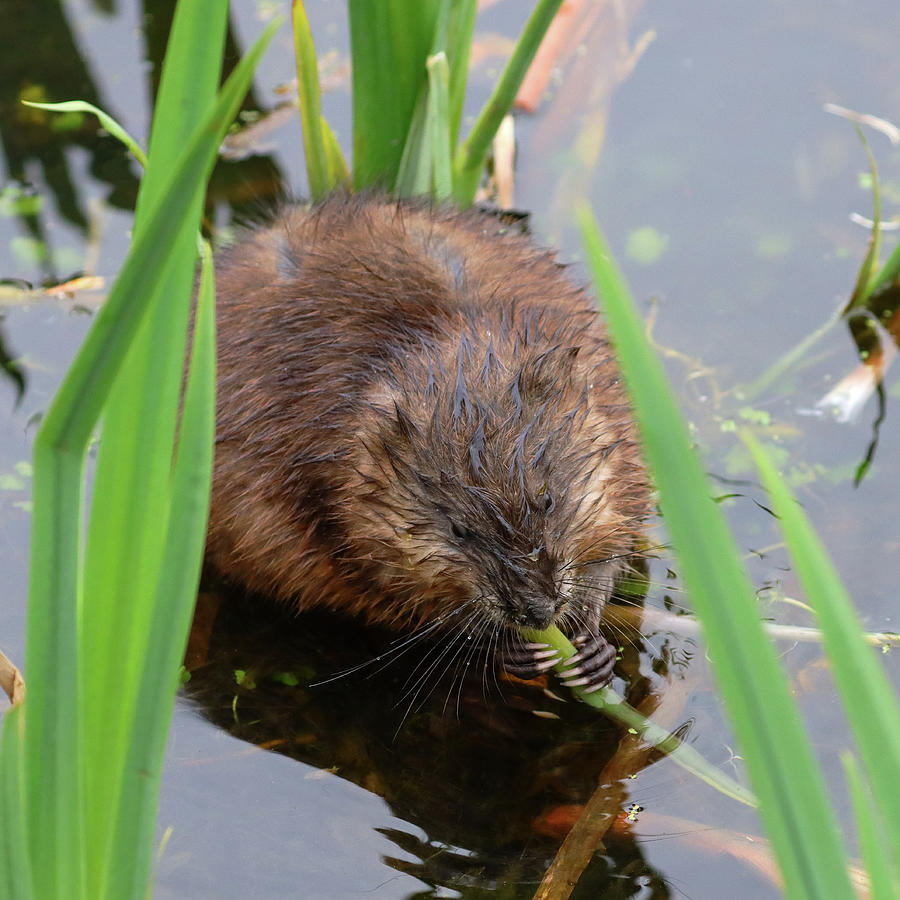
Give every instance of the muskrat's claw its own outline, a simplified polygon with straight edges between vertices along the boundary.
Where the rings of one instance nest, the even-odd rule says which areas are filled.
[[[502,655],[503,668],[508,673],[525,680],[529,680],[537,677],[553,667],[559,660],[559,653],[547,644],[526,642],[507,648]]]
[[[599,634],[582,633],[575,637],[572,642],[579,651],[566,662],[566,671],[560,675],[563,683],[570,687],[584,687],[584,693],[590,693],[600,689],[611,683],[617,650]]]

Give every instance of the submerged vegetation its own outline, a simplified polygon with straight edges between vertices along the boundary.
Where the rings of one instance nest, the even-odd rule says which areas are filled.
[[[141,897],[149,882],[160,769],[200,568],[212,455],[214,288],[208,247],[197,239],[205,185],[225,130],[232,121],[274,28],[270,27],[217,93],[227,3],[211,3],[215,15],[182,1],[173,27],[138,204],[133,247],[111,294],[43,422],[35,443],[33,535],[26,671],[29,698],[5,714],[0,749],[0,892],[15,898]],[[578,213],[588,258],[632,394],[662,508],[785,883],[789,897],[853,897],[847,856],[824,782],[769,639],[762,628],[754,594],[626,289],[587,208]],[[306,166],[313,199],[341,185],[389,187],[400,196],[426,194],[464,206],[474,201],[493,140],[561,0],[540,0],[473,128],[459,140],[476,9],[475,0],[412,0],[382,4],[349,0],[353,71],[353,174],[321,112],[318,61],[302,1],[293,0],[293,29]],[[863,764],[847,757],[847,773],[873,898],[894,896],[900,880],[900,714],[890,686],[862,631],[831,563],[751,428],[739,434],[760,473],[821,630]],[[892,322],[897,310],[884,300],[900,291],[900,250],[879,268],[880,200],[875,162],[873,240],[845,313]],[[628,707],[607,688],[589,701],[610,714],[736,799],[753,804],[757,798],[704,762],[694,750]],[[192,282],[199,254],[203,265],[181,429],[176,429]],[[88,536],[83,540],[86,449],[102,416],[100,454],[90,496]],[[745,390],[748,403],[784,373],[791,358]],[[571,656],[574,648],[553,631],[539,636]],[[60,111],[98,113],[94,107],[77,102],[57,105]],[[103,125],[124,142],[131,139],[108,117]],[[871,344],[860,344],[871,368]]]

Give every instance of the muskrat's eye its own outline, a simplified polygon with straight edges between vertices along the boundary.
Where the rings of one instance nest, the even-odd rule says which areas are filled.
[[[554,499],[549,492],[544,494],[544,506],[545,512],[549,513],[554,509],[555,503]]]

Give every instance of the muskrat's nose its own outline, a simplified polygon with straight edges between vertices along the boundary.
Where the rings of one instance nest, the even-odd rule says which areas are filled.
[[[529,592],[522,595],[520,599],[522,609],[524,613],[524,621],[521,623],[528,627],[543,630],[552,624],[555,611],[555,605],[552,599],[543,594]]]

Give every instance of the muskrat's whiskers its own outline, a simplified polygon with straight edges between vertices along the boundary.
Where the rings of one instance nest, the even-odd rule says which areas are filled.
[[[409,702],[401,718],[395,733],[395,738],[415,706],[420,694],[431,683],[421,701],[423,705],[434,692],[440,680],[440,675],[430,681],[437,667],[452,649],[454,645],[458,645],[452,661],[465,645],[464,641],[469,623],[479,615],[477,609],[449,639],[443,647],[437,646],[432,650],[439,651],[431,663],[418,679],[418,687],[410,684],[416,672],[432,654],[430,650],[404,683],[405,692],[397,700],[398,705],[410,696]],[[448,671],[449,665],[442,671]]]
[[[448,691],[448,695],[444,705],[444,711],[446,711],[447,704],[453,691],[453,679],[458,682],[456,705],[456,715],[458,721],[462,691],[466,681],[466,674],[473,657],[477,655],[482,637],[488,625],[487,616],[482,614],[481,622],[476,624],[476,627],[470,630],[467,636],[468,647],[465,653],[457,659],[456,669]]]
[[[444,644],[436,644],[432,647],[428,651],[417,664],[404,683],[404,691],[398,699],[398,703],[404,701],[415,688],[412,698],[412,703],[406,714],[408,714],[419,694],[437,667],[457,643],[463,646],[469,625],[479,616],[480,610],[476,608],[467,619],[460,623],[453,623],[456,627],[453,632],[448,633],[449,638]],[[435,685],[433,685],[423,701],[432,693]],[[427,667],[419,674],[423,666]],[[416,678],[416,682],[410,684]]]
[[[415,631],[410,635],[393,640],[386,651],[349,668],[340,671],[324,679],[310,683],[310,687],[317,687],[337,680],[373,665],[380,663],[379,667],[368,673],[367,677],[371,677],[382,671],[389,665],[395,662],[416,644],[422,641],[434,631],[478,601],[478,598],[473,598],[448,612]]]

